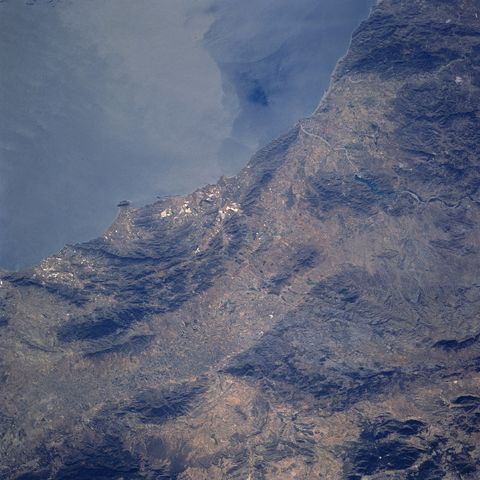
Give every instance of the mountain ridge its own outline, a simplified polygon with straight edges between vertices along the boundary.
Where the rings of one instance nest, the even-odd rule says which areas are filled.
[[[479,218],[478,109],[480,29],[475,1],[384,0],[375,6],[368,20],[353,34],[351,47],[334,72],[331,87],[314,114],[259,152],[237,176],[201,188],[190,195],[163,200],[141,208],[125,207],[102,238],[64,249],[29,272],[2,275],[1,369],[3,382],[1,454],[4,478],[65,478],[288,479],[463,479],[477,476],[480,395],[479,372]]]

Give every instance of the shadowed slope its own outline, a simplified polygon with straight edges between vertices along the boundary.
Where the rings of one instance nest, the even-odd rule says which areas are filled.
[[[480,26],[474,1],[435,2],[386,0],[379,3],[368,20],[354,34],[351,49],[336,69],[330,90],[313,116],[304,120],[284,136],[260,151],[238,176],[201,189],[188,196],[168,199],[142,208],[124,208],[102,239],[67,248],[31,271],[2,277],[2,454],[5,478],[81,478],[95,470],[96,478],[259,479],[464,479],[478,476],[480,418],[479,227],[480,182],[477,59],[480,48]]]

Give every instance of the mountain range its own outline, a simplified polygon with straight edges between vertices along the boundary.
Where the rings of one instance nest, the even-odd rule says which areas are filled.
[[[476,479],[480,477],[480,159],[479,89],[480,85],[480,2],[476,0],[382,0],[353,35],[349,51],[336,67],[330,86],[314,114],[259,151],[235,177],[221,179],[186,196],[168,198],[143,207],[123,206],[110,228],[98,239],[65,248],[28,271],[1,274],[0,363],[0,477],[19,480],[68,479],[289,480],[293,479],[398,480]]]

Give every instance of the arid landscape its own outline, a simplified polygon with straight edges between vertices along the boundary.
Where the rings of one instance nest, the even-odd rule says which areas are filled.
[[[111,479],[244,480],[461,480],[480,479],[480,4],[477,0],[382,0],[353,35],[351,46],[333,74],[331,85],[314,114],[257,153],[240,173],[181,197],[168,198],[143,207],[124,206],[102,238],[64,248],[31,270],[1,274],[0,363],[0,478],[22,480]]]

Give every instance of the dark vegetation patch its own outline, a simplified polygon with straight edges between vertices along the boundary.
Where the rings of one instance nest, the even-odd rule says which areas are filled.
[[[32,278],[33,272],[30,270],[25,270],[27,271],[10,272],[3,276],[3,278],[12,284],[16,286],[21,286],[25,287],[32,286],[37,286],[37,282]]]
[[[426,425],[422,422],[414,419],[403,420],[387,417],[379,417],[364,424],[359,440],[351,445],[345,456],[345,472],[348,479],[361,479],[366,475],[376,475],[388,471],[402,471],[405,476],[400,477],[409,480],[434,480],[443,478],[445,474],[442,468],[442,449],[445,443],[445,439],[438,439],[430,442],[422,436],[426,430]]]
[[[151,213],[135,218],[135,226],[156,235],[149,236],[147,240],[136,240],[134,250],[129,251],[127,258],[149,260],[153,259],[166,265],[171,265],[189,257],[197,241],[197,225],[191,221],[185,221],[173,226],[169,223],[167,228],[160,222],[153,219]]]
[[[363,430],[360,437],[361,439],[369,442],[373,442],[386,439],[391,436],[410,437],[418,435],[425,430],[426,426],[423,422],[412,419],[403,421],[387,417],[385,418],[379,418],[374,422]]]
[[[102,440],[95,444],[83,445],[75,451],[69,451],[66,455],[59,470],[51,477],[55,480],[89,480],[94,479],[99,480],[116,479],[123,478],[127,480],[134,480],[141,479],[140,468],[141,468],[139,459],[123,447],[122,442],[117,437],[106,435]]]
[[[100,439],[82,442],[74,449],[70,449],[59,456],[58,451],[53,454],[47,451],[43,452],[42,463],[47,464],[37,470],[24,474],[17,478],[24,480],[43,480],[47,478],[54,480],[140,480],[145,479],[145,467],[147,467],[148,477],[160,480],[176,480],[181,472],[185,470],[188,450],[184,444],[174,445],[159,438],[151,438],[146,440],[148,452],[155,459],[156,467],[151,466],[138,456],[125,448],[120,438],[115,434],[105,433]],[[52,473],[52,466],[54,462],[56,473]]]
[[[480,334],[461,340],[451,339],[438,341],[432,346],[435,348],[447,351],[453,351],[457,352],[471,347],[478,343],[480,339]]]
[[[92,359],[101,359],[111,354],[117,353],[123,355],[139,354],[140,353],[147,349],[155,337],[152,335],[137,335],[139,336],[134,336],[122,343],[116,344],[111,347],[87,353],[85,356]]]
[[[371,16],[368,22],[364,22],[354,33],[353,40],[349,54],[341,66],[340,74],[351,70],[362,73],[376,73],[386,79],[394,78],[403,79],[413,74],[432,72],[454,60],[461,57],[461,53],[443,46],[441,40],[454,28],[439,23],[426,25],[417,23],[412,27],[412,21],[401,21],[397,16],[384,13],[378,8]],[[466,35],[473,33],[473,29],[455,24],[454,31],[462,32]]]
[[[435,123],[440,123],[440,126],[447,126],[451,127],[451,121],[456,118],[460,118],[464,116],[469,117],[479,109],[468,91],[459,87],[454,81],[446,82],[440,82],[431,80],[423,83],[407,83],[399,89],[395,102],[395,112],[401,115],[401,117],[415,122],[419,120]]]
[[[367,444],[368,443],[357,444],[354,448],[349,457],[349,463],[351,463],[349,478],[362,478],[363,475],[371,475],[388,470],[406,470],[414,465],[424,452],[423,450],[416,447],[405,442],[395,440],[383,442]]]
[[[256,212],[261,212],[257,206],[257,202],[264,189],[273,178],[273,171],[264,171],[261,177],[256,180],[256,182],[248,191],[244,196],[241,206],[242,206],[242,211],[247,215],[251,215]]]
[[[438,212],[433,223],[440,232],[439,237],[430,241],[431,244],[438,249],[448,252],[466,255],[476,253],[476,247],[467,244],[467,234],[473,229],[475,225],[468,217],[467,210],[461,207],[454,209],[445,209],[441,212]]]
[[[223,230],[228,239],[228,242],[225,248],[225,252],[228,257],[237,254],[247,238],[249,230],[248,226],[239,216],[235,215],[226,220],[223,225]]]
[[[471,395],[464,395],[457,397],[453,402],[453,404],[467,408],[476,407],[480,407],[480,397],[475,396]]]
[[[225,371],[229,374],[254,379],[268,391],[272,391],[272,381],[275,386],[275,395],[285,400],[294,402],[306,395],[310,395],[309,402],[327,410],[339,411],[349,407],[362,400],[389,394],[409,380],[409,375],[396,368],[360,368],[354,364],[350,365],[342,350],[338,353],[327,340],[333,333],[342,346],[348,344],[351,335],[366,328],[375,328],[376,322],[383,324],[387,319],[384,306],[386,301],[395,302],[394,294],[385,289],[385,281],[379,276],[371,275],[361,269],[347,269],[342,273],[331,277],[313,286],[304,304],[280,320],[275,327],[265,334],[255,346],[235,358]],[[336,326],[342,324],[347,327],[339,330]],[[349,323],[353,333],[349,334]]]
[[[480,397],[472,395],[461,395],[452,401],[452,405],[455,414],[452,421],[452,426],[457,430],[459,430],[469,435],[474,435],[480,433]]]
[[[361,285],[355,275],[350,275],[350,273],[340,274],[318,284],[312,288],[310,294],[316,302],[321,302],[331,307],[342,308],[346,307],[350,304],[355,304],[360,298],[362,293],[361,289]],[[358,272],[359,276],[363,276],[362,272]]]
[[[290,187],[286,194],[286,198],[287,202],[286,203],[287,208],[290,209],[292,208],[295,202],[295,195],[293,192],[293,191],[292,187]]]
[[[285,287],[293,276],[301,272],[306,272],[314,266],[318,260],[320,253],[316,248],[309,246],[302,246],[286,258],[282,258],[278,267],[278,272],[272,277],[265,281],[263,286],[272,294],[279,295],[283,287]]]
[[[57,331],[57,338],[62,342],[70,342],[82,340],[96,340],[111,335],[129,328],[134,323],[141,321],[150,310],[142,307],[129,306],[123,307],[118,306],[110,308],[99,309],[92,314],[80,318],[78,322],[65,324]]]
[[[323,173],[319,176],[308,178],[306,185],[305,198],[309,204],[312,211],[318,217],[323,218],[326,213],[339,208],[348,208],[360,215],[372,215],[382,209],[388,212],[392,209],[397,200],[397,195],[392,185],[392,179],[386,175],[369,173],[365,172],[360,175],[349,177],[332,173]]]
[[[455,205],[463,197],[475,195],[480,186],[480,170],[477,163],[477,147],[480,141],[480,134],[478,118],[479,110],[478,103],[470,90],[455,83],[454,79],[451,75],[446,78],[424,82],[408,82],[400,89],[394,102],[391,117],[399,124],[396,135],[404,162],[408,162],[408,169],[397,168],[396,173],[411,186],[420,185],[422,189],[437,192],[437,199],[447,204]]]
[[[159,266],[152,260],[122,260],[107,261],[105,267],[100,269],[96,277],[91,279],[102,293],[114,296],[118,303],[116,306],[98,309],[91,314],[80,317],[60,327],[57,336],[60,341],[65,342],[98,340],[113,335],[120,335],[137,323],[143,321],[150,315],[167,313],[178,309],[193,297],[210,288],[217,277],[225,271],[224,261],[228,252],[229,245],[220,244],[211,244],[208,250],[197,255],[189,262],[172,264],[159,275]],[[232,241],[238,246],[242,239],[243,230],[241,226],[236,226],[232,223],[230,229]]]
[[[332,365],[332,354],[323,344],[321,330],[310,323],[285,321],[270,332],[252,349],[236,358],[225,371],[232,375],[254,379],[271,391],[271,381],[275,383],[275,394],[289,401],[294,401],[304,395],[312,396],[309,401],[333,411],[341,411],[362,400],[390,392],[407,380],[406,375],[397,369],[373,370],[367,369],[353,370],[344,365]],[[303,342],[302,353],[298,350],[296,343],[306,338],[309,342]]]
[[[50,293],[54,294],[60,297],[64,300],[73,305],[79,307],[86,305],[90,300],[90,296],[88,293],[88,288],[87,290],[75,288],[64,284],[58,283],[49,283],[45,285],[45,289]]]
[[[287,150],[292,142],[296,137],[299,129],[295,129],[276,140],[272,142],[253,156],[249,164],[251,166],[250,171],[250,176],[241,196],[240,202],[243,213],[248,216],[261,212],[261,208],[257,203],[265,187],[269,184],[278,168],[283,164]]]
[[[446,451],[445,456],[445,463],[448,469],[454,474],[463,476],[468,474],[468,478],[472,478],[471,475],[475,474],[478,470],[476,459],[472,457],[472,453],[475,449],[475,446],[464,445],[460,452],[456,449],[451,448]]]
[[[25,271],[23,272],[15,272],[7,275],[6,277],[13,285],[21,287],[32,287],[44,289],[48,292],[57,296],[74,306],[81,307],[85,305],[89,300],[88,290],[81,289],[73,287],[64,283],[51,281],[49,282],[45,282],[35,277],[31,271]]]
[[[137,414],[143,423],[152,424],[160,424],[165,422],[187,414],[197,403],[201,395],[206,392],[206,387],[201,384],[181,384],[165,390],[159,391],[147,391],[138,395],[134,402],[127,406],[122,412]]]
[[[16,480],[44,480],[47,478],[49,478],[50,472],[48,469],[40,469],[36,472],[29,472],[16,477]]]
[[[400,431],[396,428],[390,429],[387,435],[378,437],[374,431],[377,425],[374,420],[373,425],[367,425],[361,435],[359,440],[351,445],[346,452],[344,464],[346,479],[361,479],[366,475],[377,475],[389,471],[401,472],[401,478],[408,480],[435,480],[445,478],[448,472],[457,475],[468,475],[467,479],[477,472],[477,465],[471,453],[476,449],[471,445],[464,445],[459,449],[458,441],[452,448],[447,438],[439,437],[432,440],[422,437],[424,430],[423,424],[419,429],[415,426],[413,430],[409,427],[407,433]],[[395,420],[394,424],[398,425],[407,423]],[[384,424],[384,420],[380,418],[380,423]]]

